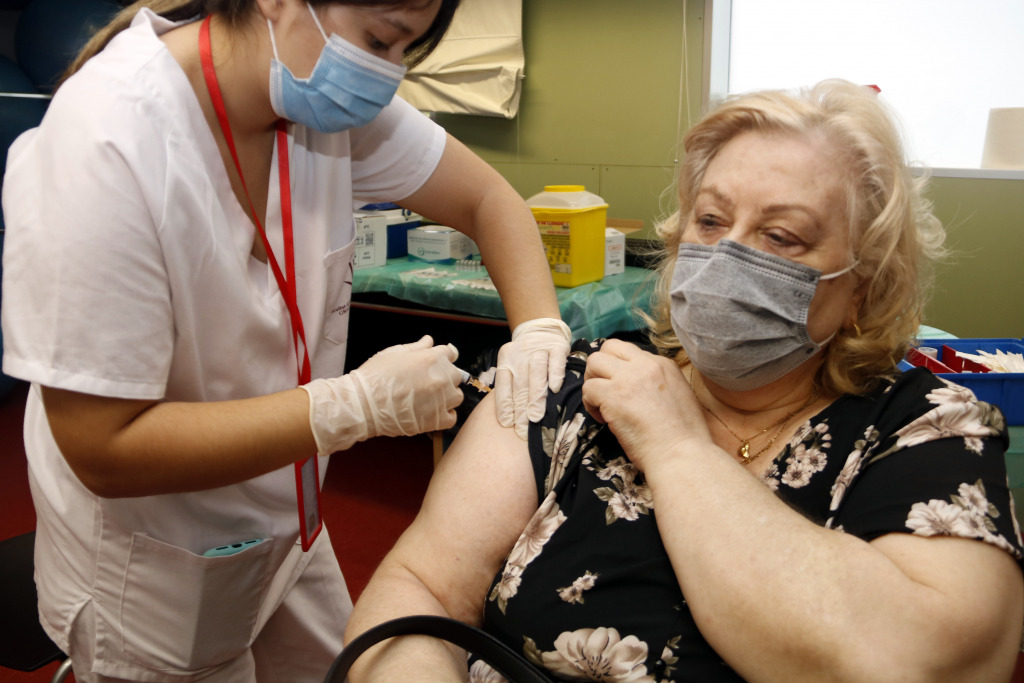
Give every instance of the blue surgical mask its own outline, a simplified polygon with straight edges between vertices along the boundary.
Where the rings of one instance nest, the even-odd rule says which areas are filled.
[[[672,327],[693,365],[704,377],[729,390],[742,391],[756,389],[780,378],[805,362],[832,338],[816,343],[810,338],[807,328],[808,311],[819,281],[835,278],[855,267],[855,263],[842,270],[826,275],[814,268],[724,239],[713,245],[685,243],[680,245],[673,274],[670,303]]]
[[[362,126],[373,120],[392,99],[407,69],[357,48],[334,33],[328,38],[311,6],[306,3],[326,44],[310,76],[305,79],[297,79],[279,60],[272,24],[268,18],[273,54],[270,75],[270,97],[273,110],[280,117],[325,133],[332,133]]]

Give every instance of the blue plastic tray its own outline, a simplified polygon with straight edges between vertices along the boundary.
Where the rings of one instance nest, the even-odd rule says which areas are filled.
[[[938,376],[970,389],[981,400],[999,406],[1005,415],[1008,425],[1024,425],[1024,373],[937,373]],[[999,350],[1004,352],[1024,354],[1024,340],[1008,338],[968,338],[966,339],[921,339],[921,345],[941,349],[942,345],[947,345],[954,350],[972,354],[982,351],[993,353]]]

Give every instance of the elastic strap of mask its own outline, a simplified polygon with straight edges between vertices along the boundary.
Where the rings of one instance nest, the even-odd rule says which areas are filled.
[[[267,20],[270,37],[274,59],[279,61],[279,58],[272,22],[269,18]]]
[[[276,44],[272,21],[268,17],[267,21],[270,34],[270,39],[275,60],[279,60],[279,56]],[[307,6],[310,11],[319,31],[326,42],[329,42],[328,37],[324,31],[311,4],[307,2]]]
[[[329,42],[329,38],[322,27],[311,3],[307,2],[307,7],[308,7],[319,30],[326,43]]]
[[[834,332],[825,339],[820,342],[815,342],[811,341],[817,348],[819,350],[823,348],[833,340],[836,336],[838,332]]]
[[[852,264],[841,270],[825,275],[820,276],[818,280],[830,280],[838,277],[854,269],[859,264],[859,260],[855,260]]]

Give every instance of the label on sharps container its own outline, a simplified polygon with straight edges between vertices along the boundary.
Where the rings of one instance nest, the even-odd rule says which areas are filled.
[[[549,265],[554,272],[563,273],[572,273],[572,266],[570,261],[571,251],[570,226],[569,222],[549,221],[537,221],[538,226]]]

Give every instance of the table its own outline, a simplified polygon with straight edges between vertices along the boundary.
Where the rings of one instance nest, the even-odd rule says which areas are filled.
[[[456,264],[440,264],[411,261],[405,256],[388,260],[385,265],[356,271],[353,280],[353,308],[433,318],[442,320],[508,328],[503,307],[484,267],[469,271]],[[574,288],[556,288],[561,314],[576,338],[596,339],[616,333],[639,330],[643,325],[636,311],[649,309],[655,273],[644,268],[626,267],[625,272]],[[1024,426],[1010,426],[1010,447],[1006,457],[1010,485],[1021,508],[1018,515],[1024,522]],[[922,326],[920,338],[953,338],[950,334],[937,329]]]
[[[1009,447],[1005,455],[1009,485],[1014,497],[1018,521],[1024,526],[1024,426],[1011,426],[1008,428],[1010,439]]]
[[[442,264],[411,261],[405,256],[388,260],[384,266],[356,270],[353,280],[353,307],[477,323],[487,325],[507,326],[503,305],[485,269],[476,262],[476,269],[467,269],[456,264]],[[627,266],[625,272],[573,288],[555,288],[563,321],[571,328],[574,338],[584,337],[591,339],[606,337],[614,333],[639,330],[643,325],[636,309],[648,310],[655,277],[654,270]],[[374,298],[374,294],[387,296],[391,301]]]
[[[1006,453],[1006,460],[1010,487],[1014,489],[1024,489],[1024,426],[1010,426],[1008,429],[1010,437],[1010,442],[1009,447]],[[1024,497],[1019,501],[1024,508]]]

